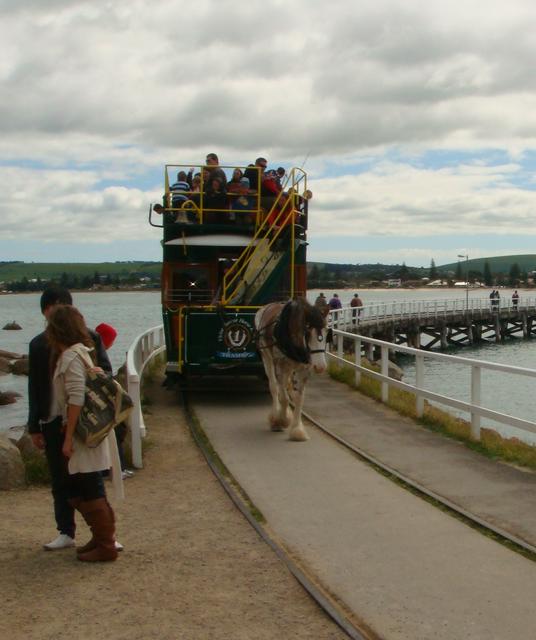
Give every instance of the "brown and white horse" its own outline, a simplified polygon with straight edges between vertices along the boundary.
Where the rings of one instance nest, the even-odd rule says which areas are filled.
[[[272,397],[272,409],[269,420],[272,431],[280,431],[289,426],[289,440],[303,441],[308,439],[301,417],[305,385],[312,370],[321,374],[326,368],[325,352],[327,332],[325,311],[310,304],[302,297],[284,303],[270,303],[260,308],[255,317],[255,325],[257,332],[257,345],[261,354]],[[290,414],[289,405],[290,398],[294,405],[294,410]]]

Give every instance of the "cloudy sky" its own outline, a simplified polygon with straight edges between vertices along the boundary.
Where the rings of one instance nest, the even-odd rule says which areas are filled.
[[[356,263],[379,262],[429,266],[432,257],[438,264],[455,261],[458,252],[474,257],[535,252],[536,168],[536,4],[531,0],[329,0],[277,0],[219,1],[145,0],[0,0],[0,210],[2,218],[0,260],[49,261],[159,260],[161,234],[147,225],[148,205],[161,199],[164,163],[201,163],[208,151],[216,151],[224,165],[246,164],[263,154],[272,166],[302,166],[308,171],[312,191],[309,258],[313,260]]]

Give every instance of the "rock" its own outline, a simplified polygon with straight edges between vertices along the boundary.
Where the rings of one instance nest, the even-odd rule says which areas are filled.
[[[4,392],[0,391],[0,406],[10,404],[12,404],[16,402],[16,398],[21,397],[21,394],[17,393],[18,392],[6,391]]]
[[[125,389],[127,388],[127,380],[126,363],[124,363],[118,370],[115,376],[114,377],[119,384]]]
[[[19,358],[27,357],[17,353],[8,351],[0,349],[0,357],[4,358],[8,360],[21,359]]]
[[[11,363],[11,372],[15,375],[28,375],[29,364],[29,360],[27,356],[25,356],[15,360]]]
[[[25,469],[19,449],[4,435],[0,433],[0,490],[8,490],[18,488],[25,486]]]
[[[0,356],[0,371],[3,373],[7,373],[11,372],[11,362],[7,358]]]
[[[14,322],[8,323],[3,327],[3,330],[21,330],[22,328],[17,322],[13,321]]]
[[[20,452],[23,459],[31,456],[40,455],[44,456],[44,452],[34,446],[31,436],[25,430],[22,435],[18,435],[9,433],[8,437],[11,442],[17,447]]]

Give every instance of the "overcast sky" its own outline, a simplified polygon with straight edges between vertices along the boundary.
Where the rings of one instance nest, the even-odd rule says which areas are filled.
[[[310,209],[310,260],[355,263],[378,262],[428,266],[433,257],[437,264],[455,261],[458,253],[475,257],[516,253],[535,253],[536,169],[536,5],[533,0],[391,0],[262,0],[235,1],[129,0],[0,0],[0,209],[2,217],[0,260],[51,261],[157,260],[161,258],[160,233],[147,225],[148,204],[161,200],[164,163],[201,163],[208,151],[217,152],[223,165],[247,164],[263,154],[272,166],[305,166],[314,195]]]

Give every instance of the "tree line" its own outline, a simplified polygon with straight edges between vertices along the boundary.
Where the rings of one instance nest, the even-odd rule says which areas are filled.
[[[488,287],[509,285],[515,287],[522,285],[529,286],[529,274],[521,269],[518,263],[512,263],[507,273],[499,272],[493,273],[489,262],[485,261],[483,271],[470,267],[466,275],[466,264],[458,261],[455,271],[447,271],[436,266],[433,258],[429,268],[421,267],[408,267],[404,262],[400,265],[368,264],[346,264],[312,263],[308,270],[308,288],[326,288],[379,285],[390,279],[399,279],[404,283],[412,283],[417,284],[426,278],[431,282],[438,280],[446,281],[451,285],[458,281],[465,281],[467,276],[468,281],[472,283],[478,282]]]
[[[146,274],[134,273],[124,276],[105,274],[96,271],[91,275],[84,275],[70,274],[63,271],[59,277],[48,279],[42,279],[38,277],[30,279],[25,276],[19,280],[9,281],[4,283],[4,289],[9,291],[20,292],[38,292],[53,284],[74,290],[90,290],[98,287],[113,288],[131,287],[140,284],[140,277],[149,278],[145,284],[156,285],[160,283],[159,279],[154,276]]]

